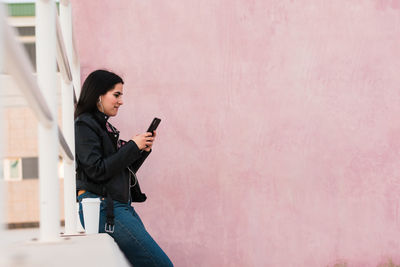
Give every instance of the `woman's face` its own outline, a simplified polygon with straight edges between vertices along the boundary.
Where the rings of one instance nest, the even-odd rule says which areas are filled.
[[[114,88],[110,90],[105,94],[100,96],[98,104],[98,109],[106,114],[106,115],[111,116],[116,116],[118,112],[119,107],[123,104],[122,96],[123,94],[123,84],[121,83],[117,83]]]

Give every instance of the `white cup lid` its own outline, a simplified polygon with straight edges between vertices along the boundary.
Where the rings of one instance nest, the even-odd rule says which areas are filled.
[[[87,203],[97,203],[101,202],[100,199],[101,198],[85,198],[81,201]]]

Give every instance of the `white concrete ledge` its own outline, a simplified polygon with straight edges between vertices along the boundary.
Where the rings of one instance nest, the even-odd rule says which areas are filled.
[[[15,266],[44,267],[48,266],[67,267],[75,266],[118,267],[126,267],[130,266],[126,258],[120,250],[118,246],[110,236],[106,234],[99,234],[83,236],[73,236],[62,238],[59,242],[49,243],[44,243],[32,240],[32,230],[11,230],[3,232],[9,237],[3,243],[5,248],[0,255],[0,266]],[[36,237],[40,231],[36,230]]]

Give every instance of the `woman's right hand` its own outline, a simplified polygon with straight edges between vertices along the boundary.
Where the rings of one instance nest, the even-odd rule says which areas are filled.
[[[154,139],[152,136],[152,133],[147,132],[142,134],[134,136],[131,140],[135,142],[139,149],[142,150],[148,146],[150,146],[152,143]]]

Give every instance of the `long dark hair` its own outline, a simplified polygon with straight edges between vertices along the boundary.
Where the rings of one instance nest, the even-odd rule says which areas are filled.
[[[120,83],[124,84],[122,78],[114,73],[104,70],[96,70],[89,74],[82,86],[81,93],[76,107],[74,116],[76,118],[80,115],[86,112],[93,112],[97,110],[97,103],[99,96],[104,94],[115,87],[116,84]]]

